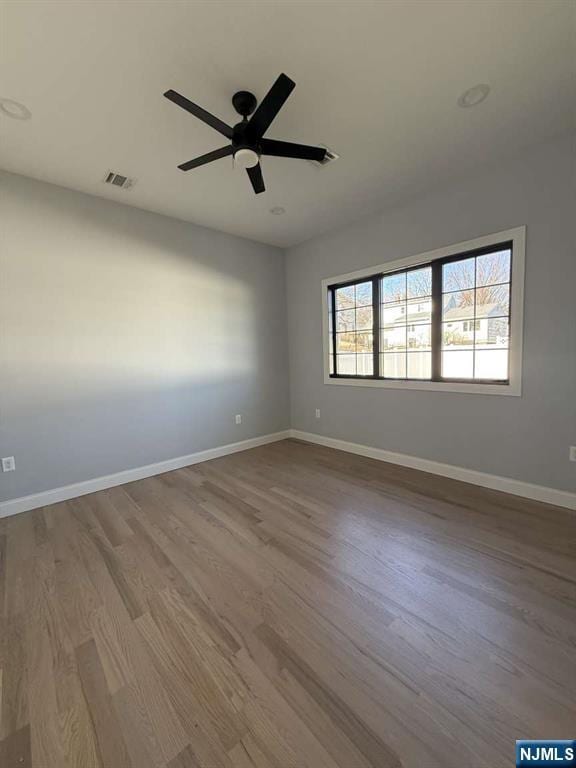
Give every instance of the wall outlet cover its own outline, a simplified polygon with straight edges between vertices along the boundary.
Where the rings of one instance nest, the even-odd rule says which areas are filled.
[[[15,459],[12,455],[12,457],[6,457],[1,459],[2,465],[2,471],[4,472],[15,471]]]
[[[238,425],[242,423],[242,418],[241,414],[237,414],[235,417],[235,423]]]
[[[570,461],[575,462],[576,462],[576,446],[570,446],[569,455]]]

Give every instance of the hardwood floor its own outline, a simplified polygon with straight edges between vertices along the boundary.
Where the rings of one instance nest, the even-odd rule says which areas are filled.
[[[576,516],[561,509],[316,446],[287,440],[0,521],[1,694],[0,763],[4,768],[154,767],[251,768],[502,768],[513,765],[515,738],[573,738],[576,724]]]

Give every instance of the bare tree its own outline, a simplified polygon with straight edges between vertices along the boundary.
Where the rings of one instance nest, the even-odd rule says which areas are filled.
[[[475,300],[477,305],[497,304],[503,302],[506,290],[502,290],[502,284],[509,281],[509,252],[503,252],[499,254],[489,254],[485,257],[480,257],[454,262],[449,265],[449,277],[445,280],[444,291],[460,291],[457,302],[457,307],[465,307],[473,305]]]

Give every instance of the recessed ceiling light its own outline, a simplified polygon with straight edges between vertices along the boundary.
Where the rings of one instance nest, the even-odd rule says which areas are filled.
[[[23,120],[31,119],[31,112],[26,106],[14,100],[6,98],[2,98],[0,101],[0,111],[5,115],[14,119]]]
[[[490,86],[486,84],[478,84],[466,90],[459,98],[457,102],[460,107],[467,108],[475,106],[485,100],[490,91]]]
[[[285,213],[285,209],[281,206],[277,206],[270,208],[269,211],[272,215],[282,215]]]

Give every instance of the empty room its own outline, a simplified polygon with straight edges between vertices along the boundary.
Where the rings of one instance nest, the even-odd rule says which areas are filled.
[[[0,0],[0,768],[521,768],[576,765],[576,4],[565,0]]]

